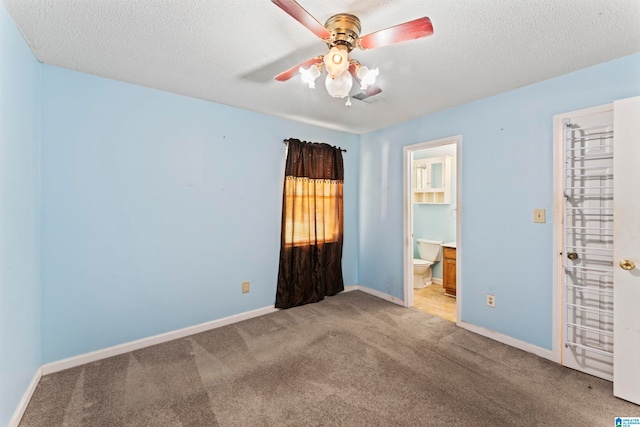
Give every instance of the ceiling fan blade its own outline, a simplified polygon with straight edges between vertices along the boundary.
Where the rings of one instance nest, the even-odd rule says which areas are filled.
[[[326,40],[331,38],[331,33],[310,14],[299,4],[294,0],[272,0],[272,2],[311,31],[321,39]]]
[[[295,66],[281,73],[274,77],[275,80],[280,81],[286,81],[290,79],[299,73],[299,69],[300,67],[304,68],[308,68],[315,64],[322,63],[323,59],[323,56],[317,56]]]
[[[356,45],[362,49],[370,49],[393,44],[425,37],[432,35],[434,31],[431,21],[428,17],[424,17],[401,24],[360,37],[356,41]]]

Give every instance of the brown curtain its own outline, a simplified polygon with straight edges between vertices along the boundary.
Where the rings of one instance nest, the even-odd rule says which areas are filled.
[[[341,149],[322,143],[313,143],[303,142],[296,139],[289,139],[285,171],[280,258],[275,308],[287,308],[320,301],[326,296],[334,295],[344,289],[341,264],[343,241],[343,189],[344,173]]]

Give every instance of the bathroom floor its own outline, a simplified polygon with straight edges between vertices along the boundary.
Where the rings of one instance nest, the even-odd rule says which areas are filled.
[[[414,289],[414,307],[427,313],[455,322],[456,320],[456,298],[445,295],[443,286],[439,284],[434,283],[422,289]]]

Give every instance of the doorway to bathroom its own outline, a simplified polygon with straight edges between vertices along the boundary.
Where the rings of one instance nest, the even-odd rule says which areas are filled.
[[[459,323],[462,291],[460,270],[461,262],[460,228],[461,224],[461,135],[405,146],[403,151],[404,253],[404,303],[406,307],[413,307],[444,319]]]

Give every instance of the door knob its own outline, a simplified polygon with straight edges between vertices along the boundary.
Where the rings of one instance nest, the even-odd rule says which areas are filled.
[[[627,270],[631,270],[635,268],[636,267],[634,261],[627,259],[622,259],[619,264],[622,269]]]
[[[567,257],[571,260],[576,260],[578,258],[578,254],[574,252],[569,252],[567,255]]]

